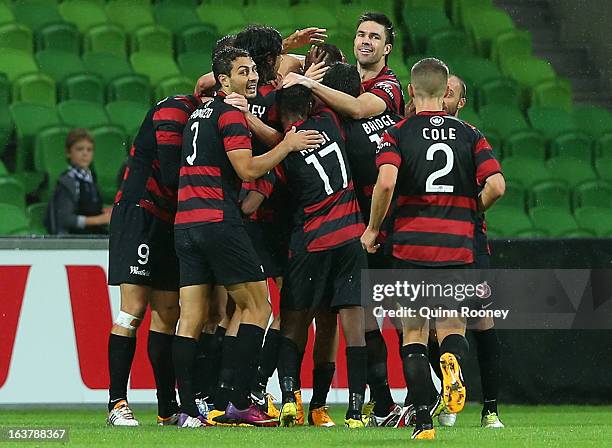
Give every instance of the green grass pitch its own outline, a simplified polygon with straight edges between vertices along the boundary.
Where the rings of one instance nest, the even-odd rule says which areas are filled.
[[[154,425],[155,408],[150,406],[134,406],[135,414],[142,424],[139,428],[110,428],[105,425],[104,407],[40,408],[0,408],[0,427],[64,427],[69,429],[69,441],[64,445],[72,447],[155,447],[168,448],[175,447],[236,448],[243,447],[294,448],[311,447],[398,447],[413,444],[421,445],[426,444],[448,447],[500,448],[513,447],[612,447],[612,406],[502,406],[500,415],[507,428],[500,430],[484,430],[479,427],[480,408],[475,404],[471,404],[459,415],[456,428],[437,428],[436,441],[410,441],[411,429],[375,428],[366,428],[362,430],[349,430],[340,425],[331,429],[303,427],[289,428],[208,428],[193,430],[181,430],[171,427],[158,427]],[[37,444],[22,442],[0,443],[5,446],[58,446],[62,443],[41,442]],[[332,409],[332,414],[337,424],[343,423],[343,408],[335,405]]]

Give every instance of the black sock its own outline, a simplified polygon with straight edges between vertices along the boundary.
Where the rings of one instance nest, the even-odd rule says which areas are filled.
[[[430,338],[428,342],[428,356],[431,368],[440,381],[442,381],[442,374],[439,359],[440,361],[440,348],[438,343],[435,338]],[[432,380],[430,384],[430,403],[435,403],[438,397],[439,393]]]
[[[301,388],[301,376],[303,360],[305,355],[305,351],[298,351],[297,367],[296,386],[296,390],[300,390]]]
[[[251,383],[256,374],[257,364],[262,346],[265,333],[264,329],[255,325],[241,323],[237,335],[235,350],[235,356],[237,367],[235,374],[234,388],[235,388],[232,400],[233,404],[239,409],[246,409],[250,403],[249,396]]]
[[[148,337],[148,353],[155,379],[157,392],[158,408],[158,414],[160,417],[167,418],[178,411],[178,406],[176,400],[176,381],[172,357],[172,346],[174,335],[161,333],[150,330]]]
[[[365,333],[365,338],[368,357],[367,378],[367,382],[370,388],[371,399],[375,401],[374,414],[380,416],[386,416],[391,408],[394,404],[388,384],[387,367],[387,348],[383,337],[380,330],[374,330]]]
[[[326,399],[330,390],[333,377],[335,373],[335,363],[331,362],[325,362],[315,366],[313,370],[313,392],[310,404],[310,409],[315,409],[326,405]]]
[[[456,358],[460,365],[463,358],[464,359],[467,354],[469,350],[469,344],[467,340],[464,336],[457,334],[451,334],[446,336],[440,345],[440,355],[447,353],[452,353]]]
[[[111,411],[116,403],[127,398],[127,389],[129,376],[136,346],[136,338],[116,335],[111,333],[109,338],[108,349],[108,357],[110,378],[108,410]]]
[[[217,388],[215,394],[214,404],[216,409],[221,410],[225,410],[231,398],[234,387],[234,356],[233,358],[237,338],[234,336],[225,335],[223,339],[221,361],[221,367],[219,371]]]
[[[298,365],[299,355],[298,348],[294,341],[286,337],[282,337],[279,352],[278,372],[280,385],[282,393],[282,398],[283,402],[295,402],[294,391],[298,389],[298,378],[299,374]]]
[[[198,348],[197,341],[191,338],[179,336],[175,336],[173,341],[172,354],[181,405],[181,411],[193,417],[197,417],[199,414],[195,401],[194,367]]]
[[[352,418],[361,419],[361,414],[367,381],[368,359],[367,347],[346,346],[347,371],[349,391],[349,405],[346,414],[347,419]]]
[[[431,424],[431,418],[428,412],[423,412],[423,409],[427,408],[429,397],[429,392],[428,385],[431,381],[431,376],[427,352],[427,347],[421,344],[413,343],[402,347],[402,357],[403,369],[406,380],[410,386],[409,393],[409,400],[414,406],[417,411],[416,420],[416,425]]]
[[[205,357],[206,361],[203,378],[203,386],[202,395],[210,403],[214,403],[215,399],[215,395],[217,388],[221,366],[223,343],[226,330],[225,328],[218,326],[216,330],[208,352]]]
[[[266,333],[264,345],[263,345],[259,359],[259,364],[256,377],[252,385],[253,390],[264,393],[269,379],[273,374],[276,369],[278,364],[281,339],[280,331],[275,329],[270,328]]]
[[[210,347],[214,340],[214,335],[207,333],[201,333],[198,342],[198,348],[194,368],[194,385],[196,392],[196,398],[202,398],[206,396],[204,390],[208,388],[205,376],[206,376],[206,367],[207,363],[206,354],[210,351]]]
[[[474,331],[473,334],[476,342],[477,350],[477,355],[479,364],[484,403],[482,413],[483,416],[490,412],[498,413],[497,402],[499,388],[500,376],[501,346],[495,328],[492,328],[484,331]]]

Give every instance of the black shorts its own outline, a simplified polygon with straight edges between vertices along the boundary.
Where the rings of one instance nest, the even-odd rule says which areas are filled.
[[[120,202],[114,206],[110,223],[108,285],[130,284],[148,286],[158,290],[169,291],[178,291],[179,279],[179,265],[174,246],[174,233],[173,224],[162,221],[135,203],[125,202]]]
[[[490,267],[490,256],[488,253],[484,253],[480,252],[482,253],[475,253],[474,258],[474,268],[477,269],[489,269]]]
[[[307,252],[296,255],[290,259],[281,292],[281,308],[289,310],[326,309],[336,310],[349,307],[362,306],[361,297],[361,270],[367,268],[367,259],[359,241],[355,241],[334,249],[317,252]]]
[[[368,269],[391,269],[392,265],[391,261],[391,257],[386,254],[380,249],[375,253],[367,253],[367,257]]]
[[[185,229],[175,229],[175,245],[180,267],[180,287],[207,284],[216,284],[226,286],[240,283],[261,281],[266,279],[260,260],[246,231],[244,225],[240,224],[220,223],[209,223]]]
[[[245,224],[247,232],[262,263],[266,276],[272,278],[283,277],[287,268],[288,258],[288,240],[283,229],[276,225],[271,223],[251,221],[247,221]]]

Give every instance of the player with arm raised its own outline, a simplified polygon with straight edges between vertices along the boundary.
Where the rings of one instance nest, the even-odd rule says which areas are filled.
[[[361,240],[367,252],[375,252],[378,248],[376,240],[394,192],[397,196],[389,247],[395,269],[471,267],[474,261],[473,244],[474,229],[478,212],[486,210],[503,194],[505,185],[501,169],[487,141],[479,131],[443,111],[443,99],[447,91],[448,69],[444,63],[430,57],[415,64],[411,72],[410,96],[414,99],[416,114],[385,131],[376,160],[380,171],[374,190],[369,225]],[[412,400],[416,410],[416,425],[412,437],[418,439],[430,439],[435,437],[429,406],[429,385],[431,381],[427,351],[427,342],[429,323],[425,318],[404,318],[402,357],[407,382],[411,385]],[[461,318],[447,318],[443,328],[436,328],[441,351],[440,364],[443,376],[443,396],[445,404],[450,412],[460,412],[465,404],[466,392],[461,373],[460,363],[467,353],[468,345],[465,336],[465,320]],[[478,193],[478,185],[483,186],[482,193]]]
[[[297,133],[290,130],[282,142],[264,155],[253,156],[250,135],[243,113],[224,102],[225,96],[235,91],[248,98],[256,96],[258,77],[255,64],[246,51],[228,46],[217,53],[213,61],[213,72],[221,87],[215,98],[202,105],[192,113],[185,128],[179,181],[178,206],[175,221],[175,243],[180,266],[180,318],[173,346],[173,358],[181,403],[181,411],[178,422],[181,427],[200,427],[205,425],[205,419],[199,414],[195,401],[193,378],[197,343],[205,320],[213,284],[223,285],[242,314],[233,355],[237,373],[234,384],[234,393],[225,414],[234,421],[259,426],[273,425],[274,421],[249,400],[250,385],[270,314],[269,294],[261,264],[243,225],[238,200],[241,182],[254,180],[273,168],[292,151],[317,147],[321,140],[316,132]]]

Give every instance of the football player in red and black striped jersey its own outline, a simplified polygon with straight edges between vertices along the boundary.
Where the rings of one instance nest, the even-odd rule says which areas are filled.
[[[501,169],[486,139],[478,130],[443,111],[443,99],[447,91],[448,69],[444,63],[430,57],[416,63],[412,69],[409,91],[416,108],[416,115],[405,119],[387,130],[378,149],[377,162],[379,174],[374,190],[369,226],[360,241],[369,253],[377,250],[376,237],[395,191],[397,199],[389,245],[395,268],[434,267],[469,267],[474,263],[473,245],[474,229],[478,213],[487,209],[503,194],[505,185]],[[416,414],[415,438],[434,438],[435,434],[428,408],[430,379],[427,352],[428,321],[420,318],[409,318],[404,321],[404,344],[402,352],[407,382],[411,385]],[[441,352],[440,363],[444,379],[443,392],[445,404],[451,412],[460,412],[466,399],[459,361],[466,355],[465,320],[460,318],[448,318],[444,329],[436,328]]]
[[[121,185],[116,197],[110,225],[109,260],[109,284],[121,286],[121,309],[111,331],[108,350],[110,379],[108,424],[116,426],[138,426],[127,404],[127,384],[136,345],[135,333],[149,304],[152,312],[151,325],[148,340],[148,350],[156,382],[158,402],[158,424],[175,424],[177,407],[174,375],[171,358],[171,346],[178,316],[178,263],[174,249],[173,224],[176,207],[179,164],[184,126],[189,116],[199,103],[199,99],[191,95],[169,97],[159,102],[147,113],[131,148]]]
[[[277,100],[283,126],[288,129],[294,126],[301,132],[316,130],[326,137],[320,148],[291,153],[275,170],[279,181],[286,185],[293,204],[293,225],[290,241],[290,259],[281,294],[281,332],[283,336],[279,364],[279,374],[283,396],[283,404],[280,417],[281,425],[290,426],[294,423],[297,412],[294,394],[298,374],[298,354],[305,343],[308,328],[317,309],[331,309],[339,312],[347,344],[346,354],[349,385],[349,403],[345,423],[350,427],[363,427],[361,412],[366,381],[367,359],[363,328],[363,310],[360,297],[360,273],[366,262],[358,240],[359,234],[364,228],[346,156],[344,131],[335,113],[327,108],[322,108],[310,115],[314,101],[311,91],[302,86],[294,86],[277,92]]]
[[[181,312],[177,331],[173,346],[173,358],[181,402],[180,426],[187,427],[200,427],[206,424],[195,403],[193,379],[193,366],[197,350],[197,340],[200,336],[213,284],[223,285],[241,312],[241,321],[233,354],[237,373],[234,383],[235,392],[226,410],[226,417],[239,423],[267,426],[275,423],[249,400],[250,383],[255,373],[256,362],[270,314],[269,295],[261,263],[243,226],[238,199],[242,181],[254,180],[269,171],[293,151],[317,147],[322,140],[317,132],[298,133],[290,130],[281,143],[263,155],[253,156],[249,129],[241,111],[223,102],[226,95],[236,92],[248,98],[256,95],[258,77],[255,64],[247,51],[228,46],[214,55],[213,72],[220,86],[215,98],[203,104],[191,114],[184,133],[178,195],[178,204],[175,222],[175,244],[180,266],[180,294]]]

